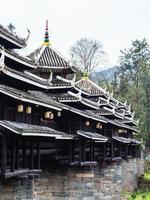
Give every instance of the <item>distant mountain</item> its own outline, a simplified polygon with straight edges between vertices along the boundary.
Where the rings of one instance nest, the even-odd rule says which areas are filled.
[[[108,81],[108,82],[112,82],[114,79],[115,72],[117,71],[117,67],[119,66],[115,66],[113,67],[99,71],[97,71],[93,72],[92,76],[91,77],[92,80],[98,83],[99,81],[103,81],[104,79]]]

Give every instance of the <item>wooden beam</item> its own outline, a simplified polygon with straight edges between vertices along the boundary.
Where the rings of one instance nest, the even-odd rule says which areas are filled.
[[[4,176],[6,171],[6,167],[7,157],[7,137],[6,133],[3,133],[2,136],[2,151],[1,149],[2,153],[2,160],[1,163],[2,161],[1,175]]]

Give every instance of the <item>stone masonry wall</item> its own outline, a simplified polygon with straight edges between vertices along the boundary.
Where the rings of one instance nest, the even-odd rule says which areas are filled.
[[[127,161],[116,162],[108,164],[109,163],[104,162],[99,165],[95,167],[79,167],[63,168],[49,169],[49,171],[44,171],[38,179],[32,179],[12,180],[8,180],[0,184],[0,200],[120,200],[122,190],[132,190],[137,187],[137,177],[143,173],[143,160],[137,159],[131,159]]]

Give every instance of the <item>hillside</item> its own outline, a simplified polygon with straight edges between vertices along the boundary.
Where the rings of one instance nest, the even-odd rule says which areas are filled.
[[[112,82],[114,79],[115,72],[117,71],[117,67],[119,66],[115,66],[113,67],[99,71],[93,72],[91,79],[96,82],[103,81],[103,80],[107,80],[108,82]]]

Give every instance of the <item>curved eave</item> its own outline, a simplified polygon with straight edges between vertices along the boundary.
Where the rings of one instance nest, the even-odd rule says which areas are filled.
[[[45,108],[50,108],[58,111],[62,111],[62,109],[56,106],[52,105],[42,102],[42,100],[40,101],[37,99],[33,100],[35,99],[31,99],[24,97],[23,97],[20,95],[14,95],[14,94],[2,89],[1,87],[0,89],[0,93],[2,93],[8,96],[13,98],[14,99],[21,100],[23,102],[31,103],[32,104],[47,107]]]
[[[98,111],[99,107],[98,105],[94,105],[92,104],[94,103],[89,101],[89,103],[85,101],[82,99],[81,98],[80,102],[88,107],[95,109],[97,109]]]
[[[20,42],[16,42],[13,38],[12,40],[11,38],[6,36],[0,32],[0,37],[14,45],[14,47],[19,48],[27,47],[26,46],[26,42],[23,46],[23,43],[22,45],[18,43]]]
[[[52,129],[49,130],[49,133],[35,132],[37,131],[32,132],[28,131],[24,131],[23,129],[16,128],[15,126],[11,125],[10,126],[8,121],[0,121],[0,126],[1,126],[6,129],[16,134],[19,134],[23,136],[29,136],[33,137],[31,136],[38,137],[50,137],[60,140],[71,140],[75,137],[72,135],[62,134],[61,132],[57,131],[56,132],[58,133],[54,133],[55,131],[53,128],[53,132],[52,134]],[[34,126],[33,124],[33,130],[34,128],[35,124]],[[11,123],[13,123],[12,121]]]
[[[24,60],[18,58],[13,55],[12,55],[5,51],[5,56],[8,57],[8,58],[13,60],[19,63],[31,68],[35,69],[38,67],[35,65],[33,65],[29,63],[24,61]]]
[[[9,71],[5,68],[3,69],[3,73],[13,78],[17,78],[16,79],[32,85],[45,89],[60,89],[64,88],[63,89],[70,88],[73,86],[57,86],[47,85],[49,84],[45,85],[44,86],[45,82],[44,84],[34,81],[30,79],[17,74],[13,73]]]

